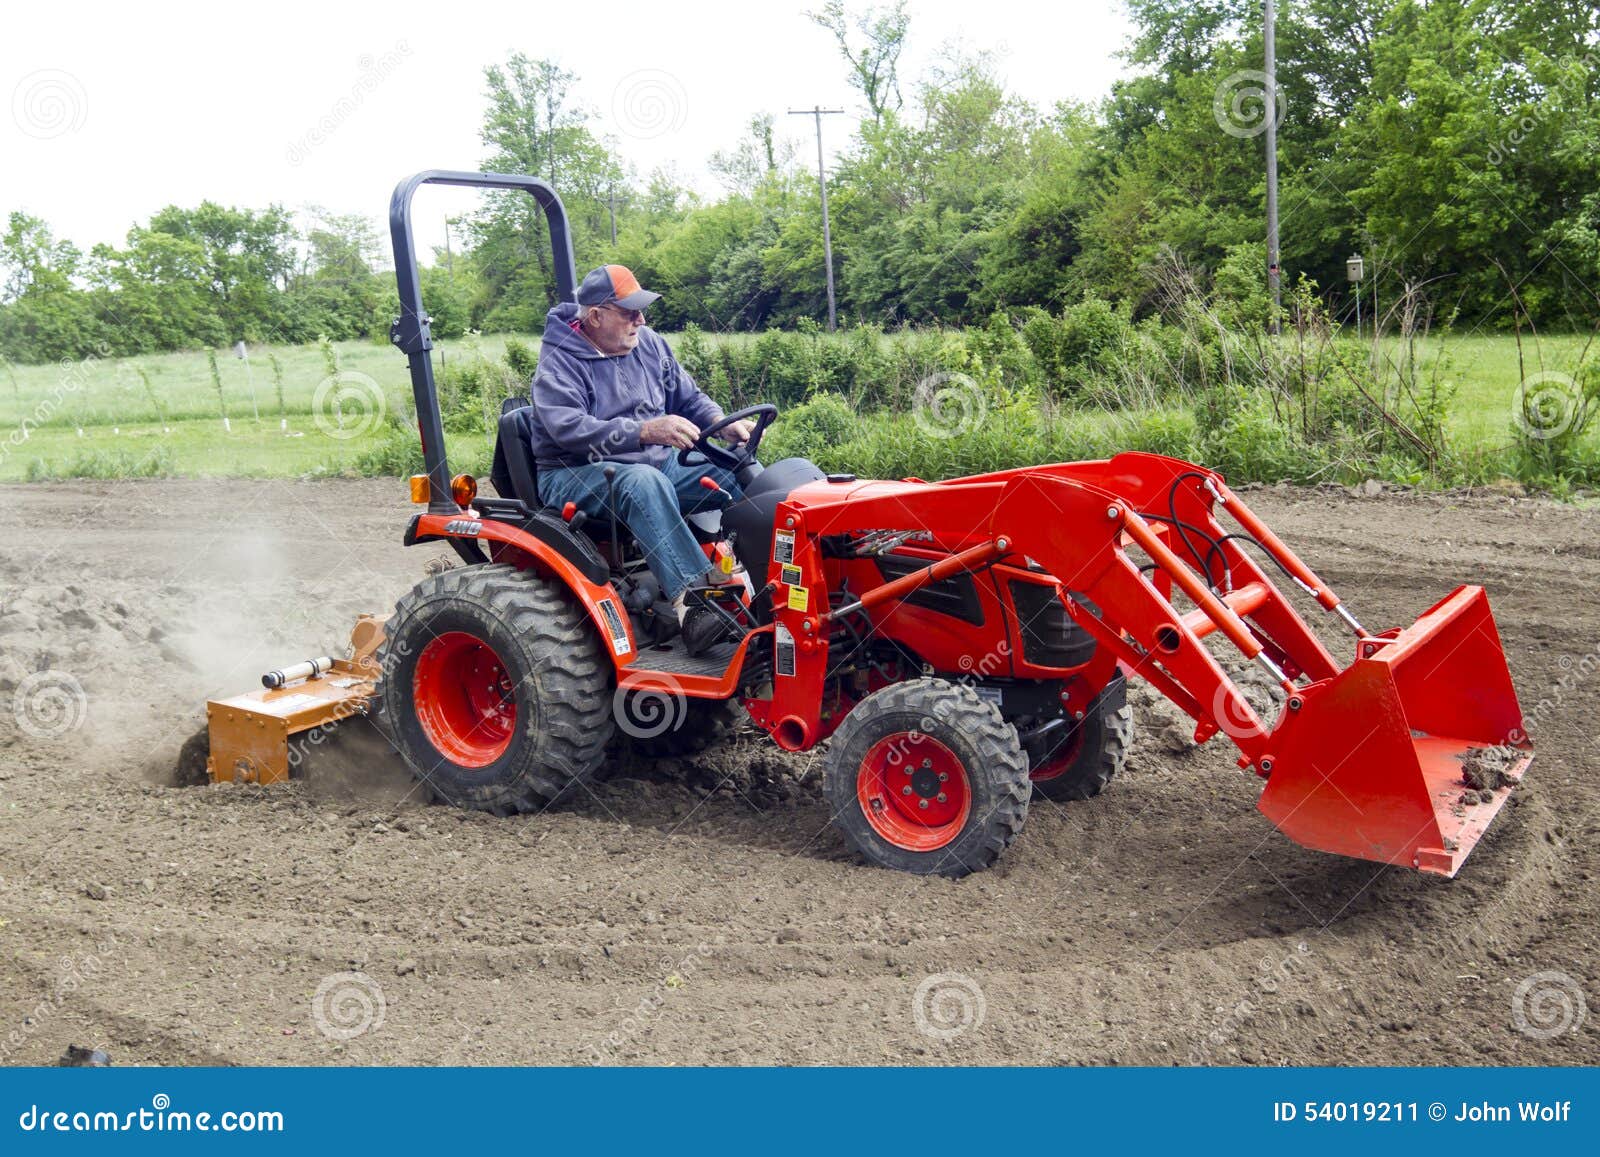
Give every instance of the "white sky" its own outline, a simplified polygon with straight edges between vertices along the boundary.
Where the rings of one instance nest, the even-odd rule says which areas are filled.
[[[784,117],[786,109],[818,103],[860,111],[831,38],[802,15],[823,0],[766,5],[715,0],[646,4],[611,0],[513,5],[478,2],[315,4],[284,0],[265,5],[65,2],[9,4],[0,45],[0,91],[10,98],[10,116],[0,116],[0,216],[24,208],[85,249],[101,240],[120,244],[128,228],[169,203],[193,206],[205,199],[243,207],[322,205],[335,212],[360,212],[384,221],[390,191],[400,177],[423,168],[479,169],[484,67],[516,51],[553,58],[580,77],[580,99],[599,113],[599,132],[615,134],[622,158],[643,176],[660,165],[674,164],[681,179],[710,195],[719,191],[704,165],[712,151],[735,144],[752,114],[770,110],[813,157],[810,119]],[[1118,0],[1020,0],[988,5],[966,0],[909,0],[912,27],[900,74],[909,83],[949,44],[993,51],[1010,90],[1044,108],[1061,99],[1097,100],[1120,74],[1128,20]],[[442,241],[442,217],[469,208],[475,195],[465,190],[424,189],[417,198],[417,232],[423,245]],[[829,152],[844,142],[855,116],[825,118]],[[310,134],[330,115],[338,122],[319,144]],[[340,118],[334,109],[359,98],[359,104]]]

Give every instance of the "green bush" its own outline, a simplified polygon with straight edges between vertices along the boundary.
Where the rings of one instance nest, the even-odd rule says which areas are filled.
[[[511,337],[506,340],[504,354],[504,362],[511,376],[519,382],[530,384],[537,369],[538,361],[538,354],[536,350],[518,338]]]
[[[779,418],[763,438],[762,457],[769,462],[788,457],[801,457],[817,460],[834,447],[841,446],[853,440],[861,427],[858,415],[848,401],[836,394],[822,394],[805,403],[781,412]]]
[[[1058,318],[1035,311],[1022,325],[1021,340],[1031,353],[1046,386],[1056,397],[1069,398],[1082,395],[1087,379],[1108,373],[1124,356],[1133,343],[1134,329],[1128,312],[1090,294],[1078,303],[1065,307]]]
[[[1309,481],[1318,476],[1325,463],[1323,455],[1297,442],[1288,428],[1278,419],[1264,390],[1218,390],[1209,395],[1195,413],[1199,430],[1198,461],[1209,468],[1220,471],[1232,481]]]
[[[141,478],[172,477],[176,475],[175,459],[167,446],[158,446],[151,451],[137,454],[126,450],[96,450],[79,452],[62,464],[38,458],[29,461],[25,476],[27,482],[71,479],[118,480]]]
[[[1120,449],[1159,454],[1192,462],[1201,453],[1198,427],[1194,414],[1188,411],[1158,410],[1131,415],[1128,421],[1116,428],[1121,442]]]

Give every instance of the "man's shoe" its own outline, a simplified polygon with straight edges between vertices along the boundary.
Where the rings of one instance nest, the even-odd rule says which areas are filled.
[[[728,621],[743,609],[737,596],[743,588],[741,584],[719,584],[692,588],[685,593],[686,612],[681,627],[681,632],[688,655],[699,657],[721,642],[738,640],[742,635],[735,622]]]

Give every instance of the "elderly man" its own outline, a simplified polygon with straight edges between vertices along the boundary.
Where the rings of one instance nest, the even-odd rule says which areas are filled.
[[[684,520],[684,514],[717,507],[739,497],[738,485],[728,472],[709,465],[683,467],[675,451],[692,446],[703,428],[723,419],[723,410],[683,371],[666,342],[645,325],[644,310],[661,295],[643,289],[625,266],[606,265],[589,272],[577,290],[577,303],[561,303],[549,312],[532,393],[534,408],[531,438],[541,500],[556,507],[571,501],[593,518],[607,513],[605,467],[613,464],[616,512],[640,544],[665,597],[671,600],[681,623],[687,611],[686,593],[726,581],[709,563]],[[751,436],[750,422],[731,424],[721,435],[736,445]],[[719,485],[721,493],[700,485],[707,475]]]

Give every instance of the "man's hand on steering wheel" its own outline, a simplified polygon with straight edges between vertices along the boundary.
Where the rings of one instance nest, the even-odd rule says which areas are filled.
[[[735,473],[753,465],[759,467],[756,456],[765,430],[777,418],[777,408],[769,403],[747,407],[726,416],[702,429],[692,449],[679,449],[679,463],[685,466],[713,465]],[[726,449],[712,445],[711,438],[728,441],[734,448]]]

